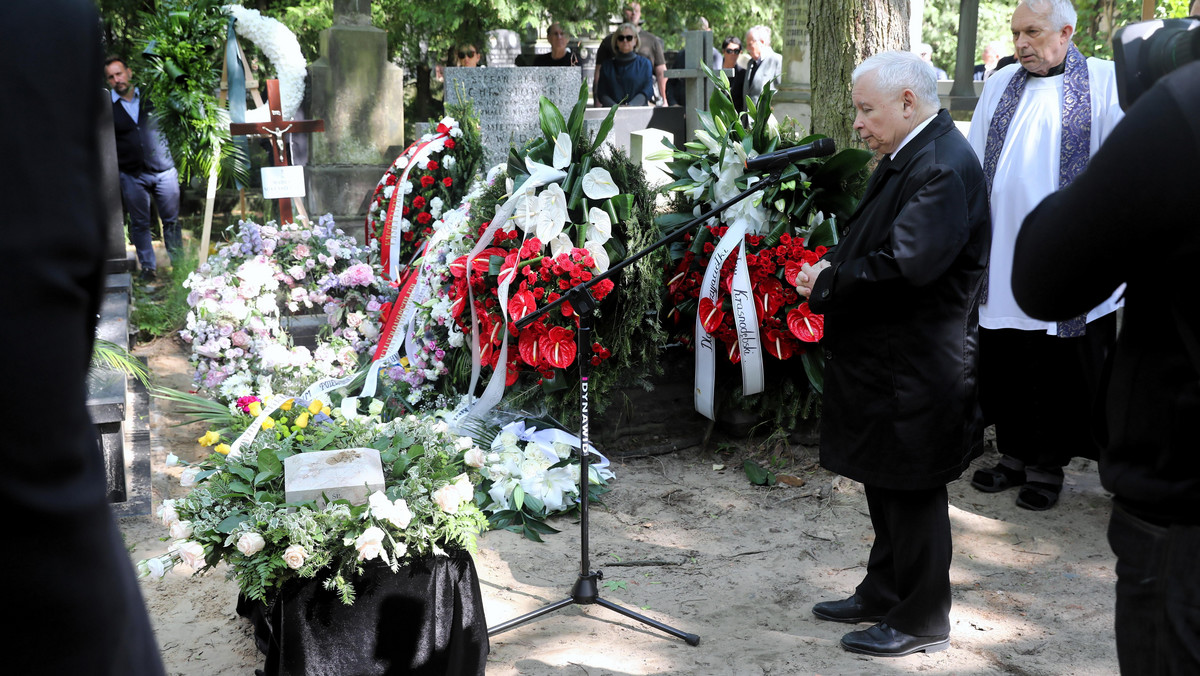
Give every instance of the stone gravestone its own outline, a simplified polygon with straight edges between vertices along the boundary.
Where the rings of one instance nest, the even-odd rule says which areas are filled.
[[[772,100],[775,117],[781,122],[785,116],[795,119],[805,129],[815,133],[821,130],[811,130],[811,43],[807,26],[809,3],[805,0],[784,0],[784,10],[785,24],[781,32],[783,45],[782,53],[783,67],[778,91]]]
[[[121,372],[94,368],[89,373],[87,407],[104,457],[107,494],[117,516],[147,514],[150,507],[150,443],[147,423],[149,416],[149,398],[143,385]],[[98,178],[101,188],[108,240],[106,251],[106,276],[96,336],[124,348],[129,349],[129,321],[133,259],[125,244],[124,221],[110,96],[107,90],[99,90],[103,99],[98,120],[98,138],[101,164]]]
[[[310,136],[309,164],[306,171],[306,190],[310,212],[314,218],[330,212],[340,227],[362,244],[364,222],[371,195],[380,178],[403,148],[403,71],[388,60],[386,33],[370,24],[370,0],[334,0],[334,24],[320,35],[320,58],[309,66],[311,97],[309,112],[313,119],[325,119],[326,132]]]
[[[481,125],[481,138],[485,151],[485,162],[490,166],[506,161],[510,145],[519,146],[542,134],[539,121],[539,99],[544,96],[555,104],[566,118],[577,101],[581,82],[580,69],[548,67],[504,68],[452,68],[445,69],[446,88],[445,99],[447,104],[456,104],[465,99],[472,102]]]
[[[487,63],[489,67],[514,67],[516,58],[521,54],[521,44],[520,37],[515,31],[504,29],[488,30],[487,37],[488,44]]]

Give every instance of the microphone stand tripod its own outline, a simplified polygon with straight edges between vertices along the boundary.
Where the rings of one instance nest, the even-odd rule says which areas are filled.
[[[697,225],[718,215],[730,207],[757,192],[778,184],[788,163],[784,162],[771,168],[771,174],[728,201],[695,218],[644,249],[630,256],[605,272],[584,283],[573,287],[557,299],[517,321],[518,330],[529,326],[539,317],[568,301],[579,316],[576,359],[580,378],[580,521],[581,563],[580,572],[569,597],[549,604],[539,609],[489,628],[488,635],[492,636],[572,604],[586,605],[597,604],[678,638],[693,646],[698,645],[701,637],[677,629],[630,610],[599,596],[598,581],[604,577],[602,571],[591,571],[589,556],[589,505],[590,463],[588,379],[590,371],[593,319],[592,314],[598,304],[588,289],[603,279],[608,279],[643,257],[690,232]]]

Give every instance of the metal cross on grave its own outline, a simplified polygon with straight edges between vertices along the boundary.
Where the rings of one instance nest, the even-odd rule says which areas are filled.
[[[273,166],[278,167],[290,166],[288,147],[283,136],[294,133],[324,132],[324,120],[283,120],[279,83],[275,78],[267,81],[270,118],[269,122],[251,123],[230,123],[230,131],[232,135],[260,135],[270,137],[272,150]],[[291,198],[278,199],[280,224],[293,222]]]

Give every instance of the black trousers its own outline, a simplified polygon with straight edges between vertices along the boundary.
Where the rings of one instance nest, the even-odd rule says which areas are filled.
[[[1200,574],[1197,567],[1200,556],[1200,526],[1179,524],[1167,526],[1152,524],[1129,513],[1115,502],[1108,532],[1109,543],[1117,558],[1117,571],[1115,626],[1119,664],[1122,674],[1153,675],[1200,674]]]
[[[945,486],[920,490],[902,490],[888,489],[867,485],[865,490],[875,537],[868,561],[866,576],[855,591],[869,607],[887,609],[884,620],[888,625],[910,635],[929,636],[946,634],[950,631],[949,615],[951,596],[949,573],[952,551],[947,491]]]
[[[995,425],[998,450],[1033,467],[1060,470],[1076,456],[1098,459],[1099,449],[1092,432],[1092,415],[1100,373],[1108,351],[1115,342],[1116,323],[1115,312],[1089,323],[1084,337],[1063,338],[1036,331],[1009,329],[980,329],[980,402],[986,422]]]

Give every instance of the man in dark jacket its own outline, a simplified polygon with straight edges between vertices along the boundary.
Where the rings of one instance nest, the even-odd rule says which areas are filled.
[[[108,57],[105,64],[105,74],[111,90],[114,123],[123,205],[130,218],[129,237],[135,247],[142,278],[147,280],[155,278],[157,266],[152,242],[150,202],[153,198],[163,224],[164,241],[169,254],[174,260],[182,251],[181,233],[177,221],[180,198],[178,174],[168,147],[158,130],[151,107],[131,81],[131,71],[120,57]]]
[[[108,503],[103,457],[85,405],[88,364],[102,292],[106,233],[100,188],[99,118],[105,95],[95,80],[102,59],[96,7],[90,0],[6,0],[0,3],[0,25],[10,27],[5,46],[34,68],[15,68],[10,81],[28,105],[5,106],[0,112],[0,155],[0,197],[6,208],[0,223],[0,257],[20,292],[9,294],[0,317],[0,366],[6,385],[0,392],[0,408],[19,424],[8,425],[0,450],[0,512],[12,527],[21,529],[0,558],[0,579],[7,581],[4,599],[13,616],[0,637],[3,673],[154,676],[165,673],[131,563]],[[18,544],[18,540],[44,543],[41,547]]]
[[[946,485],[957,477],[982,450],[982,421],[977,402],[978,303],[991,240],[984,174],[970,146],[938,103],[933,73],[916,54],[889,51],[868,59],[853,72],[853,103],[858,111],[854,126],[868,146],[883,156],[841,243],[814,266],[806,266],[795,281],[813,310],[825,314],[826,363],[820,458],[823,467],[863,483],[875,536],[864,579],[849,599],[815,604],[813,612],[818,618],[847,623],[874,622],[873,627],[844,635],[841,645],[848,650],[878,656],[897,656],[949,647],[950,571],[952,549]]]
[[[1200,313],[1196,312],[1200,286],[1193,268],[1200,252],[1196,190],[1200,178],[1200,63],[1189,63],[1161,80],[1135,103],[1072,185],[1047,197],[1025,219],[1016,243],[1012,281],[1015,297],[1021,308],[1037,319],[1056,320],[1080,314],[1126,283],[1124,321],[1108,371],[1104,425],[1097,424],[1103,446],[1099,468],[1102,485],[1115,496],[1107,538],[1117,558],[1115,627],[1120,670],[1126,674],[1200,674],[1200,566],[1200,464],[1195,425],[1200,416]],[[1112,250],[1114,242],[1131,246],[1127,253]],[[1139,243],[1154,243],[1153,251],[1138,247]]]

